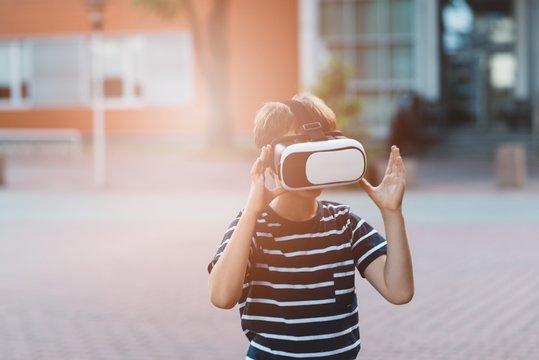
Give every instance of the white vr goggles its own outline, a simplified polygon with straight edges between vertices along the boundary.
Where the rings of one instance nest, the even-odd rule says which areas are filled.
[[[358,141],[343,136],[341,132],[337,131],[326,133],[322,130],[321,122],[317,120],[317,115],[312,113],[299,101],[292,100],[283,102],[290,108],[296,119],[306,133],[305,135],[287,136],[279,138],[272,142],[273,155],[269,157],[272,162],[269,166],[273,168],[278,175],[284,189],[289,190],[301,190],[316,189],[351,184],[357,182],[364,176],[366,168],[366,156],[363,146]]]

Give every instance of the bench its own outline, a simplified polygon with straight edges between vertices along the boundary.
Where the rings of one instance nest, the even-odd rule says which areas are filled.
[[[0,154],[7,154],[11,156],[29,155],[33,157],[39,154],[48,154],[52,153],[65,155],[66,153],[72,156],[80,153],[82,141],[82,135],[78,129],[68,128],[0,128]]]
[[[9,128],[0,128],[0,142],[50,142],[48,143],[64,142],[80,144],[82,140],[82,137],[79,130],[68,128],[19,128],[15,129]]]
[[[71,156],[80,153],[82,142],[82,135],[78,129],[68,128],[0,128],[0,154],[7,153],[11,156],[15,156],[23,154],[29,154],[34,157],[37,153],[42,154],[50,153],[50,150],[57,150],[54,152],[65,154],[66,152]]]
[[[82,136],[79,130],[70,128],[0,128],[0,187],[5,183],[5,178],[6,156],[13,157],[28,156],[26,157],[35,158],[37,154],[49,153],[53,149],[56,154],[60,153],[63,155],[67,154],[72,158],[80,153],[82,142]]]

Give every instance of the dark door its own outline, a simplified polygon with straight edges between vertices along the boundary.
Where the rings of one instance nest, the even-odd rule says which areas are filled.
[[[514,94],[516,78],[516,57],[515,48],[516,34],[513,0],[440,0],[441,30],[442,94],[446,112],[446,125],[452,127],[464,127],[482,130],[493,130],[510,128],[515,108]]]

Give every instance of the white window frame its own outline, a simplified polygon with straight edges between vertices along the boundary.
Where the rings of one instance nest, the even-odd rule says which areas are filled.
[[[28,100],[23,99],[21,89],[23,82],[21,67],[22,67],[22,40],[17,40],[1,39],[0,37],[0,42],[7,44],[9,50],[10,77],[9,86],[11,95],[9,99],[0,99],[0,110],[5,108],[14,109],[27,107]],[[32,79],[28,79],[29,83]],[[28,88],[30,87],[28,83]]]
[[[191,33],[186,31],[158,31],[160,32],[120,33],[104,34],[105,38],[116,38],[120,39],[122,50],[122,75],[123,96],[117,99],[111,98],[104,99],[104,105],[106,109],[134,109],[146,107],[181,107],[190,105],[194,100],[194,53]],[[133,64],[129,55],[130,47],[133,41],[151,41],[152,37],[160,35],[178,37],[178,44],[188,60],[184,62],[185,69],[182,68],[182,91],[178,96],[178,100],[163,102],[147,101],[144,95],[144,89],[149,79],[143,63],[139,83],[142,88],[142,96],[136,98],[134,86],[136,80],[134,75]],[[76,39],[84,42],[83,47],[91,57],[91,38],[86,34],[69,34],[71,35],[43,36],[24,38],[14,38],[0,37],[0,42],[9,44],[10,76],[10,99],[0,99],[0,111],[6,111],[51,108],[90,107],[92,102],[92,96],[90,88],[92,80],[91,60],[86,63],[82,68],[84,72],[81,77],[89,80],[81,82],[80,86],[86,88],[80,90],[89,95],[82,103],[58,105],[54,104],[35,104],[32,99],[32,91],[36,80],[30,68],[27,81],[27,88],[28,94],[27,98],[22,98],[21,87],[24,80],[22,70],[23,62],[22,55],[24,46],[30,46],[30,57],[32,50],[31,44],[50,39]],[[33,66],[33,61],[31,57],[31,65]],[[146,62],[144,57],[141,61]],[[103,78],[102,74],[97,77]]]
[[[380,62],[389,61],[391,45],[403,42],[412,46],[413,73],[411,78],[407,79],[388,78],[384,79],[378,74],[378,79],[356,79],[349,81],[349,93],[365,92],[378,95],[377,109],[378,118],[363,119],[374,137],[386,137],[389,130],[389,119],[380,117],[384,112],[385,104],[383,100],[394,93],[412,90],[432,100],[437,100],[439,96],[439,65],[437,15],[437,6],[433,0],[413,0],[413,22],[414,26],[411,33],[403,35],[384,33],[374,35],[368,34],[355,34],[351,36],[339,36],[328,40],[350,44],[372,44],[380,49],[378,58]],[[300,0],[299,23],[300,65],[300,83],[304,89],[311,89],[315,86],[319,74],[331,55],[326,44],[328,37],[324,40],[320,33],[320,16],[321,0]],[[389,11],[388,0],[377,0],[384,8],[379,12],[379,16],[387,15]],[[363,0],[344,0],[345,3]],[[385,68],[389,70],[390,64],[386,64]]]

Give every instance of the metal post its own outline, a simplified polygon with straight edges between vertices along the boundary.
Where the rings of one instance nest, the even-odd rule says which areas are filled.
[[[3,187],[5,184],[5,163],[4,156],[3,158],[1,154],[0,156],[0,187]]]
[[[92,30],[91,40],[92,86],[93,141],[94,184],[99,187],[103,187],[106,183],[106,153],[104,99],[103,92],[103,74],[101,60],[101,43],[103,24],[103,11],[106,0],[84,0],[89,9],[89,19]]]
[[[531,102],[532,108],[531,128],[532,140],[532,158],[535,160],[539,159],[539,71],[536,66],[529,66],[530,71],[529,75],[531,79],[531,94],[532,98]],[[536,39],[539,34],[539,26],[538,22],[539,18],[539,0],[530,0],[528,11],[529,11],[529,19],[531,19],[529,29],[531,39]],[[531,57],[530,64],[536,64],[539,60],[539,46],[536,41],[531,41]]]
[[[96,186],[103,187],[106,182],[106,152],[105,129],[104,99],[103,96],[103,84],[100,55],[101,35],[98,31],[94,31],[91,38],[92,56],[92,84],[93,94],[92,103],[93,125],[93,152],[94,174],[94,182]]]

